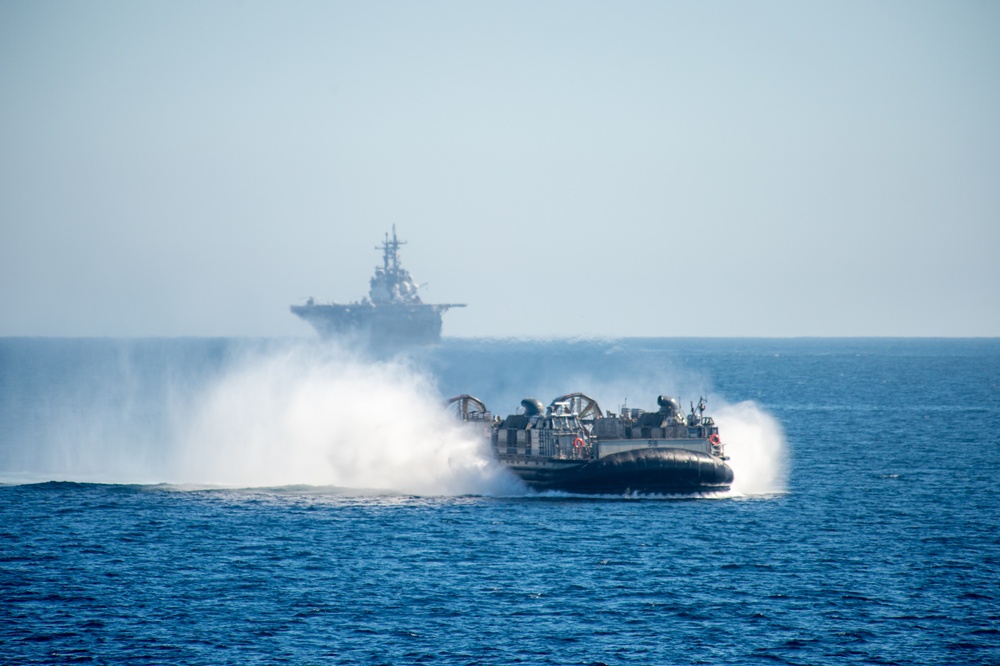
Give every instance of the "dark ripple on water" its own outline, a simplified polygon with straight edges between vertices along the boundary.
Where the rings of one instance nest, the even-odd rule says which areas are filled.
[[[141,663],[593,663],[995,663],[997,656],[997,533],[951,533],[941,524],[936,535],[921,534],[920,525],[864,525],[862,516],[831,517],[808,528],[796,521],[811,514],[794,494],[766,499],[679,502],[637,499],[353,497],[253,491],[178,491],[165,488],[54,484],[2,488],[5,521],[0,531],[4,620],[2,634],[7,663],[97,661]]]

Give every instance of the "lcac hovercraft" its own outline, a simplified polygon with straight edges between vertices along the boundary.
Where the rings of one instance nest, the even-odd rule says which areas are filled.
[[[603,414],[596,400],[580,392],[557,397],[546,409],[537,399],[527,398],[521,401],[522,410],[505,418],[494,417],[482,401],[468,394],[452,398],[448,404],[464,422],[479,427],[490,441],[493,453],[500,462],[520,477],[530,488],[540,491],[554,490],[582,494],[690,494],[729,490],[734,478],[718,429],[712,418],[704,415],[706,405],[703,398],[686,416],[675,398],[659,395],[657,412],[624,407],[618,413]]]

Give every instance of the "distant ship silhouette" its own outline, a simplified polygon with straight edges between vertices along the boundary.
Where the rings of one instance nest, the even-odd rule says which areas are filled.
[[[442,326],[442,314],[450,308],[465,307],[465,304],[424,304],[417,293],[418,289],[407,270],[400,265],[398,250],[406,242],[398,240],[394,224],[391,240],[388,233],[381,245],[374,248],[383,250],[383,264],[376,267],[374,276],[370,280],[369,295],[360,301],[347,304],[316,304],[311,296],[304,305],[292,305],[290,311],[312,325],[323,339],[343,338],[382,348],[432,344],[440,341]]]

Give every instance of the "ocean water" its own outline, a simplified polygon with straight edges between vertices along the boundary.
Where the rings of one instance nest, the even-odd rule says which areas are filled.
[[[313,342],[231,339],[7,339],[0,339],[0,663],[269,664],[1000,664],[1000,340],[838,340],[642,339],[517,341],[453,339],[409,357],[369,358]],[[497,414],[513,413],[524,396],[548,400],[580,390],[614,411],[624,404],[652,409],[659,393],[677,395],[685,406],[706,395],[738,477],[732,493],[694,498],[643,496],[588,497],[529,493],[444,411],[442,401],[461,392],[477,395]]]

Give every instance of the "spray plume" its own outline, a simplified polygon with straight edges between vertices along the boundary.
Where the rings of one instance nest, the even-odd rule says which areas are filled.
[[[54,480],[245,487],[312,486],[431,495],[481,494],[494,495],[524,494],[525,486],[493,459],[486,442],[457,423],[443,406],[431,373],[419,370],[407,359],[369,360],[336,346],[303,343],[248,345],[220,364],[208,362],[203,370],[172,361],[148,366],[148,343],[137,351],[127,346],[116,364],[87,366],[78,377],[47,398],[34,421],[27,419],[11,433],[2,474],[8,483]],[[719,425],[736,478],[732,495],[769,494],[785,490],[786,441],[779,422],[752,401],[730,405],[712,396],[710,413]],[[650,408],[640,397],[656,395],[671,385],[660,370],[641,378],[633,371],[625,378],[599,379],[586,371],[563,366],[556,372],[526,377],[516,385],[538,384],[519,395],[554,395],[583,387],[600,387],[595,393],[606,407],[618,407],[626,398],[608,404],[603,396],[632,396],[629,405]],[[686,386],[706,386],[705,380],[673,369],[669,375]],[[490,372],[473,364],[471,377],[491,377]],[[673,391],[673,395],[707,395],[703,390]]]
[[[451,419],[427,378],[401,360],[362,362],[334,348],[308,350],[300,347],[249,360],[207,391],[189,424],[181,429],[181,447],[175,471],[177,482],[253,487],[301,484],[440,495],[471,494],[506,494],[519,491],[519,483],[492,461],[487,446]]]
[[[784,432],[779,422],[753,402],[745,401],[735,404],[723,404],[712,413],[726,446],[726,454],[730,457],[729,464],[734,472],[733,495],[763,495],[784,492],[786,483],[787,456]]]

